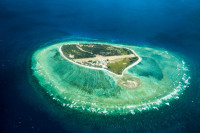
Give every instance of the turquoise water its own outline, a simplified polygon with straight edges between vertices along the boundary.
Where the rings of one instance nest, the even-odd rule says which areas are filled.
[[[133,50],[143,59],[140,63],[127,70],[123,78],[130,77],[137,78],[140,83],[139,87],[133,90],[129,90],[118,85],[117,81],[121,78],[109,74],[108,72],[101,70],[97,70],[83,67],[72,63],[62,57],[59,52],[59,49],[62,44],[71,43],[73,41],[57,43],[40,49],[35,52],[32,57],[32,66],[33,76],[36,77],[39,83],[52,99],[56,101],[63,108],[76,110],[82,112],[88,112],[108,115],[129,114],[134,114],[146,110],[159,110],[159,107],[164,106],[170,106],[170,101],[179,99],[179,95],[190,85],[190,72],[188,67],[184,60],[176,54],[160,48],[153,48],[138,46],[131,46],[120,44],[116,44],[107,42],[107,44],[128,48]]]
[[[200,132],[200,56],[199,52],[200,48],[200,0],[194,0],[130,0],[126,1],[122,0],[59,0],[55,1],[49,0],[36,0],[32,1],[22,0],[2,0],[0,3],[0,24],[1,28],[0,33],[0,79],[1,97],[0,95],[1,117],[0,132],[7,133],[47,133],[86,132],[113,133],[136,132],[183,133]],[[45,60],[43,63],[50,64],[53,68],[44,69],[43,73],[48,69],[51,78],[58,82],[59,87],[55,92],[55,84],[44,76],[36,77],[39,73],[32,64],[33,54],[36,55],[40,51],[52,45],[71,40],[84,40],[120,44],[124,47],[133,48],[143,58],[141,63],[125,72],[127,77],[126,78],[130,76],[139,80],[142,86],[135,90],[130,91],[124,88],[120,87],[117,83],[120,79],[114,77],[103,71],[98,71],[90,70],[74,66],[63,60],[63,64],[69,65],[67,70],[56,65],[55,59],[47,59],[55,62],[49,62],[44,58],[50,55],[42,55],[40,61]],[[109,98],[113,101],[117,100],[121,102],[126,101],[121,105],[116,105],[120,107],[153,102],[159,103],[146,107],[144,104],[143,109],[138,106],[133,109],[122,110],[111,113],[106,109],[107,113],[86,110],[92,107],[88,102],[85,110],[81,108],[69,107],[74,100],[80,99],[91,102],[96,100],[97,104],[101,98],[104,105],[100,105],[103,111],[108,105]],[[70,91],[73,95],[61,93],[61,87],[65,92]],[[78,97],[75,91],[80,92],[82,98]],[[46,84],[45,80],[49,80],[52,86]],[[149,47],[149,50],[139,49],[142,47]],[[92,76],[91,74],[97,74],[98,80]],[[59,79],[61,76],[68,80],[63,81]],[[82,102],[79,106],[86,106]],[[160,54],[154,54],[155,50]],[[143,84],[151,81],[151,84]],[[64,95],[68,96],[64,100]],[[104,81],[104,85],[100,84]],[[189,86],[185,88],[184,85]],[[67,101],[65,100],[72,97]]]

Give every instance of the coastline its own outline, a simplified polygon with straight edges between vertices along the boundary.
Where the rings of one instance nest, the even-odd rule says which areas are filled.
[[[98,68],[84,65],[80,64],[77,63],[67,58],[63,53],[61,49],[63,45],[62,44],[59,48],[59,51],[62,57],[67,60],[74,64],[87,68],[93,69],[106,71],[110,73],[110,74],[115,76],[118,77],[123,77],[124,76],[124,72],[130,68],[136,65],[142,60],[141,57],[139,57],[132,49],[128,49],[130,50],[133,52],[133,55],[134,53],[137,58],[138,56],[138,60],[129,66],[124,69],[121,75],[116,74],[106,69],[102,68]],[[120,46],[116,46],[114,47],[118,47]],[[129,48],[125,48],[127,49]]]
[[[55,67],[50,65],[55,63],[52,61],[43,62],[44,58],[46,61],[46,56],[54,57],[53,55],[49,55],[49,51],[53,49],[57,51],[60,50],[61,45],[71,44],[69,43],[59,43],[51,47],[47,47],[43,49],[38,50],[33,58],[36,62],[34,63],[41,62],[42,67],[37,67],[37,64],[33,64],[33,66],[36,78],[39,79],[41,85],[48,85],[45,88],[48,94],[52,96],[51,98],[56,101],[63,107],[69,108],[81,111],[87,111],[91,113],[107,114],[111,115],[116,114],[133,114],[146,110],[158,110],[162,106],[168,104],[171,100],[175,99],[179,99],[179,95],[185,90],[190,83],[190,78],[187,72],[188,71],[186,63],[181,59],[177,58],[174,54],[169,54],[164,50],[160,50],[149,48],[144,48],[134,49],[135,46],[129,48],[132,48],[141,55],[145,57],[152,57],[159,62],[161,59],[150,55],[159,54],[163,58],[168,59],[167,62],[160,62],[163,66],[165,75],[162,80],[158,80],[152,76],[147,78],[143,76],[140,77],[140,83],[136,80],[132,80],[127,77],[129,76],[133,77],[125,72],[122,78],[118,78],[113,75],[108,74],[100,76],[112,76],[117,80],[114,79],[117,86],[113,86],[112,90],[116,87],[120,86],[124,88],[120,93],[119,97],[115,99],[115,97],[112,98],[112,101],[116,103],[120,103],[125,101],[126,105],[124,104],[110,105],[110,98],[103,98],[96,94],[90,94],[86,93],[81,90],[74,91],[70,89],[66,85],[71,84],[71,80],[67,80],[73,78],[73,82],[75,80],[78,85],[85,86],[76,78],[76,74],[79,74],[79,71],[73,71],[71,68],[70,73],[67,69],[64,74],[62,73],[48,69],[48,65],[53,68]],[[133,84],[129,84],[134,88],[125,88],[119,84],[120,80],[124,80],[126,81],[131,80]],[[72,74],[73,77],[69,76],[66,76],[67,79],[62,81],[63,85],[61,84],[59,79],[53,76],[58,73],[61,77],[65,74]],[[148,70],[151,68],[151,64],[148,68],[144,65],[141,67],[146,70]],[[139,88],[133,86],[135,85],[134,81],[138,82]],[[131,103],[127,103],[127,100],[135,101],[134,105]],[[175,73],[179,77],[171,77],[170,75]],[[92,74],[94,73],[89,73],[93,76],[94,79],[97,76]],[[152,95],[158,95],[161,97],[152,97]],[[64,55],[61,62],[65,62]],[[76,69],[81,69],[88,66],[84,66]],[[153,91],[149,92],[149,90],[156,90],[159,89],[159,91]],[[158,82],[158,84],[150,84],[153,82]],[[85,81],[85,76],[80,79]],[[50,70],[47,74],[45,68],[46,69]],[[92,100],[87,98],[88,97],[92,96]],[[102,77],[99,78],[99,82],[101,82]],[[168,64],[170,64],[169,67],[164,67]],[[134,77],[138,78],[139,75],[135,75]],[[135,72],[130,71],[130,75]],[[173,83],[173,88],[169,87]],[[91,82],[87,82],[89,86]],[[163,86],[158,85],[163,83]],[[147,52],[151,50],[153,52]],[[75,64],[74,62],[69,60],[71,62]],[[71,66],[73,64],[65,66]],[[56,68],[53,70],[57,70],[57,66]],[[91,69],[97,69],[96,67]],[[44,69],[45,71],[39,71]],[[88,69],[83,71],[89,71]],[[179,80],[181,82],[175,82]],[[98,87],[94,89],[98,90]],[[148,93],[143,93],[141,92],[148,92]],[[144,64],[146,61],[144,59]],[[74,87],[73,85],[69,87]],[[51,59],[54,60],[54,58]]]

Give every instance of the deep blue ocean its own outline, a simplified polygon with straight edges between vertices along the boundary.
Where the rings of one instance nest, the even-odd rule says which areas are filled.
[[[0,133],[49,133],[80,132],[138,132],[185,133],[200,132],[200,35],[200,0],[101,0],[35,0],[31,1],[23,0],[0,0]],[[29,61],[33,52],[37,49],[53,42],[58,42],[64,40],[78,39],[94,39],[118,43],[143,45],[153,47],[160,47],[180,54],[189,66],[191,77],[190,86],[184,91],[179,100],[174,101],[170,106],[163,107],[159,110],[149,111],[142,112],[133,116],[121,116],[117,117],[99,116],[90,117],[77,112],[77,114],[65,114],[46,98],[37,92],[31,83],[28,75],[29,65]]]

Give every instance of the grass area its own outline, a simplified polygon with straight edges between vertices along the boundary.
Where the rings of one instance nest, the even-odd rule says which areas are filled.
[[[138,57],[135,57],[131,58],[125,58],[119,61],[118,61],[112,63],[108,63],[107,65],[108,67],[108,71],[109,70],[117,74],[122,74],[123,70],[134,62],[137,61]]]

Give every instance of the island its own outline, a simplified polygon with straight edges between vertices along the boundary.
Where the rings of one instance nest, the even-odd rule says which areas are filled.
[[[138,57],[134,51],[126,48],[118,47],[110,45],[94,43],[76,43],[72,44],[62,45],[59,50],[62,56],[66,59],[78,65],[94,69],[106,70],[107,71],[114,75],[119,76],[123,76],[123,72],[127,69],[135,65],[141,61],[141,58]]]
[[[103,41],[85,40],[77,39],[57,42],[41,47],[33,53],[30,62],[30,67],[31,72],[29,77],[32,78],[34,89],[42,96],[46,97],[50,102],[46,102],[47,106],[51,103],[60,109],[77,113],[76,111],[85,112],[81,114],[89,113],[109,115],[120,115],[135,114],[143,111],[154,110],[158,110],[162,106],[170,106],[172,100],[178,100],[190,83],[190,71],[187,62],[184,61],[183,58],[176,53],[168,51],[163,48],[156,48],[139,45],[129,44],[129,45]]]

